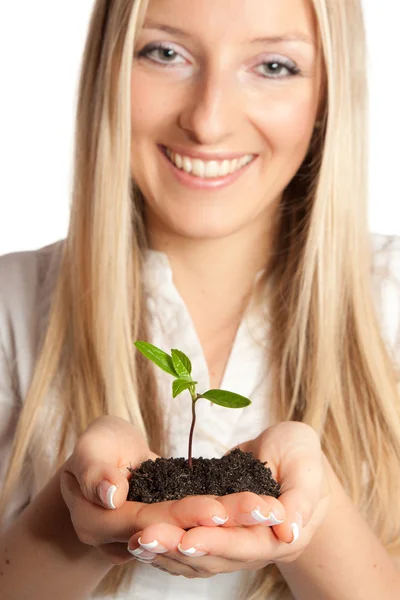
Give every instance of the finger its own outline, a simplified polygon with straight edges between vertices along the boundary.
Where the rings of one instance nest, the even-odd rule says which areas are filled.
[[[164,572],[172,576],[178,577],[179,576],[181,576],[179,574],[168,570],[168,564],[160,565],[161,561],[159,560],[152,563],[152,567]]]
[[[151,563],[151,565],[172,575],[178,575],[190,578],[206,578],[211,576],[211,573],[198,567],[198,564],[191,564],[189,559],[179,552],[178,547],[180,541],[185,534],[184,530],[168,524],[164,524],[154,525],[147,528],[143,531],[135,534],[129,541],[128,545],[128,549],[132,556],[141,562]]]
[[[302,529],[307,526],[321,498],[324,478],[324,474],[322,466],[322,454],[317,458],[313,455],[308,457],[304,456],[296,463],[291,463],[290,469],[284,476],[281,483],[282,493],[278,499],[286,509],[287,518],[283,524],[274,527],[274,531],[278,538],[284,542],[289,544],[297,541],[301,535]]]
[[[168,523],[186,530],[192,527],[200,526],[213,527],[217,525],[225,523],[227,519],[227,515],[224,508],[217,498],[210,496],[187,496],[181,499],[151,504],[141,504],[140,512],[138,515],[141,530],[146,527],[155,523]]]
[[[78,537],[82,543],[97,546],[104,544],[127,541],[134,530],[134,513],[125,508],[136,503],[127,502],[117,511],[107,511],[103,507],[91,502],[85,498],[83,494],[76,478],[70,472],[64,471],[61,474],[61,479],[60,483],[62,496],[70,512],[71,517],[71,521]]]
[[[220,557],[209,555],[205,552],[201,552],[183,551],[182,541],[186,535],[185,531],[170,525],[164,524],[151,526],[136,534],[129,540],[128,547],[133,556],[147,556],[145,552],[151,552],[162,557],[163,561],[167,558],[175,562],[169,562],[169,571],[179,572],[179,566],[175,563],[183,563],[188,565],[193,568],[196,572],[202,576],[211,576],[218,573],[226,573],[236,571],[244,568],[249,569],[249,563],[240,562]],[[253,563],[252,569],[257,569],[266,565],[266,561],[257,561]],[[154,561],[153,559],[152,564],[161,565],[161,560]]]
[[[177,549],[180,540],[186,531],[171,525],[161,524],[150,526],[143,531],[137,533],[129,540],[128,545],[129,553],[140,562],[151,564],[156,567],[173,575],[180,575],[191,578],[199,575],[192,567],[181,561],[175,559],[174,557],[183,558]]]
[[[80,540],[84,543],[96,546],[114,542],[127,542],[133,534],[155,524],[166,523],[177,526],[184,530],[200,526],[204,523],[210,523],[210,515],[217,515],[221,520],[226,513],[222,505],[215,499],[211,497],[189,497],[179,500],[150,504],[146,504],[134,502],[126,502],[116,511],[106,511],[102,507],[92,503],[85,498],[75,477],[67,472],[62,472],[61,477],[61,489],[63,497],[70,511],[73,525]]]
[[[134,534],[128,542],[128,550],[135,556],[140,556],[146,551],[156,554],[170,555],[176,551],[181,540],[185,533],[185,530],[176,526],[165,523],[159,523],[147,527],[143,530]]]
[[[277,555],[282,544],[277,538],[271,528],[260,525],[255,525],[251,527],[211,528],[194,528],[185,533],[177,549],[186,556],[193,557],[201,556],[205,553],[211,556],[223,558],[228,560],[241,562],[268,561]]]
[[[155,560],[151,564],[152,568],[156,568],[161,570],[167,573],[172,576],[182,576],[189,579],[200,578],[207,578],[211,576],[211,575],[207,573],[199,572],[194,568],[190,565],[180,562],[163,555],[158,555]]]
[[[128,482],[130,475],[129,466],[135,467],[148,458],[156,459],[157,455],[151,453],[143,436],[139,429],[127,421],[118,417],[107,416],[98,418],[89,426],[77,442],[73,453],[69,458],[63,470],[72,474],[77,480],[84,496],[90,501],[110,509],[114,509],[121,506],[126,500],[129,488]]]
[[[224,527],[240,525],[256,525],[262,524],[268,526],[272,526],[283,523],[286,517],[286,511],[281,502],[272,496],[258,495],[251,492],[240,492],[220,497],[219,501],[224,507],[229,518]]]

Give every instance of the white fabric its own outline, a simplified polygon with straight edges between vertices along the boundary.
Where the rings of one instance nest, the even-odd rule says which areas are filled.
[[[0,488],[4,478],[21,403],[26,396],[36,356],[37,345],[46,325],[51,294],[54,287],[62,245],[61,241],[36,251],[14,253],[0,257]],[[197,420],[194,439],[194,456],[219,457],[236,444],[256,436],[267,427],[268,380],[265,339],[268,339],[268,314],[260,316],[249,310],[239,328],[221,386],[251,398],[253,403],[245,409],[228,410],[205,401],[197,403]],[[145,279],[152,330],[152,342],[163,349],[179,348],[191,357],[199,391],[209,389],[209,378],[205,358],[189,314],[173,282],[173,277],[166,254],[148,250],[145,267]],[[139,565],[132,589],[117,596],[112,600],[176,600],[179,596],[185,600],[234,600],[241,580],[241,573],[219,575],[208,579],[187,579],[170,576],[147,565]],[[373,269],[371,283],[385,339],[394,357],[399,339],[400,311],[400,238],[372,234]],[[157,376],[165,399],[165,417],[169,434],[171,456],[187,456],[188,426],[191,420],[191,405],[181,397],[171,400],[171,377],[160,371]],[[44,484],[42,462],[46,457],[38,457],[31,466],[30,475],[23,479],[14,494],[7,511],[7,521],[11,522],[38,492]],[[49,439],[47,461],[52,456],[53,440]]]

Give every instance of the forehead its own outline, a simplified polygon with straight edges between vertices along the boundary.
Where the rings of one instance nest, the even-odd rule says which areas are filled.
[[[315,42],[316,32],[316,26],[314,13],[311,0],[149,0],[148,8],[145,19],[145,27],[151,25],[169,25],[186,31],[192,36],[200,36],[203,41],[209,39],[228,40],[234,43],[243,43],[251,39],[268,36],[294,34],[308,38]]]

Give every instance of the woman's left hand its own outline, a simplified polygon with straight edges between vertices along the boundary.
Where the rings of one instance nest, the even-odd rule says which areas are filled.
[[[330,498],[328,470],[329,466],[320,446],[318,435],[311,427],[299,422],[284,422],[267,429],[255,439],[239,445],[243,451],[250,452],[263,462],[267,461],[274,477],[281,485],[281,494],[278,500],[267,496],[259,496],[248,491],[215,498],[223,505],[229,518],[226,523],[215,527],[196,527],[187,531],[168,524],[153,524],[131,537],[128,547],[139,560],[149,562],[154,566],[175,575],[182,575],[189,578],[202,578],[245,569],[251,571],[257,570],[271,563],[290,562],[296,559],[308,545],[326,516]],[[201,496],[192,496],[191,503],[201,502]],[[283,519],[282,523],[276,524],[277,520]]]

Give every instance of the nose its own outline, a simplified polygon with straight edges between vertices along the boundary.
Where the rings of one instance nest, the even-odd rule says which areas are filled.
[[[228,73],[220,73],[206,74],[193,83],[185,100],[185,105],[182,109],[179,116],[179,125],[191,140],[198,144],[210,146],[224,143],[231,135],[237,123],[237,116],[240,112],[238,92],[234,88],[232,80]]]

